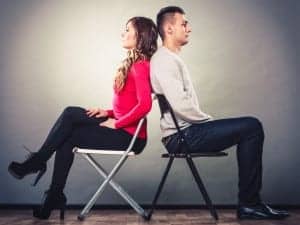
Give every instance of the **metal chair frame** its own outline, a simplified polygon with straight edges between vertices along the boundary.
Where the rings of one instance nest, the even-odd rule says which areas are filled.
[[[112,179],[117,173],[125,162],[129,156],[135,156],[135,154],[132,150],[137,137],[140,131],[141,127],[145,120],[143,117],[139,122],[136,130],[127,149],[124,151],[112,150],[108,150],[88,149],[75,147],[72,152],[83,156],[97,171],[104,179],[104,180],[87,204],[86,204],[84,208],[80,213],[78,217],[79,220],[84,220],[86,216],[103,192],[106,186],[110,184],[113,189],[135,210],[138,214],[144,218],[147,218],[148,216],[144,209],[116,182]],[[121,155],[121,157],[109,173],[94,159],[94,156],[103,155],[101,154],[112,155]]]
[[[164,185],[172,164],[175,158],[182,158],[186,160],[190,169],[199,189],[210,212],[212,216],[215,220],[218,220],[218,215],[216,210],[210,198],[192,158],[197,157],[218,157],[227,156],[228,154],[224,152],[207,152],[191,153],[189,145],[182,131],[179,126],[173,110],[170,104],[167,100],[164,95],[160,94],[156,94],[158,101],[161,114],[161,117],[163,117],[165,113],[170,112],[173,121],[177,130],[179,137],[180,151],[175,153],[168,153],[162,154],[162,158],[169,158],[167,165],[160,182],[154,198],[152,202],[150,210],[146,218],[148,220],[150,220],[155,208],[158,199]]]

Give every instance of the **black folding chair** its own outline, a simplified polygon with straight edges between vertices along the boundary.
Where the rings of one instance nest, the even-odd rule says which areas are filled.
[[[149,212],[146,219],[150,220],[153,212],[155,208],[157,201],[167,177],[172,164],[175,158],[184,158],[187,162],[197,184],[199,189],[200,190],[205,201],[206,205],[210,211],[211,214],[215,220],[218,220],[218,215],[216,210],[212,203],[212,202],[201,179],[197,169],[194,163],[192,158],[199,157],[218,157],[227,156],[228,154],[224,152],[203,152],[199,151],[199,153],[190,153],[190,148],[182,131],[179,126],[173,110],[171,106],[167,100],[164,95],[156,94],[158,101],[161,114],[163,118],[165,113],[170,112],[172,118],[177,130],[179,137],[179,145],[180,147],[177,153],[168,153],[162,154],[162,158],[169,158],[168,163],[161,180],[154,198]]]

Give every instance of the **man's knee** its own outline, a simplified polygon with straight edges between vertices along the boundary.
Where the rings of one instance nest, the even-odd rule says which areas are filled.
[[[245,117],[245,121],[246,121],[248,127],[253,131],[259,133],[262,138],[264,139],[264,131],[262,122],[257,118],[255,117]]]

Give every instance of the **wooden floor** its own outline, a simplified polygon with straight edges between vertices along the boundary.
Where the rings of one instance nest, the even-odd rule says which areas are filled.
[[[288,210],[292,214],[288,219],[280,221],[273,220],[265,221],[240,221],[236,219],[235,210],[228,209],[222,210],[218,210],[219,216],[219,221],[215,222],[210,215],[207,210],[197,209],[191,210],[157,210],[153,215],[152,219],[148,222],[139,217],[133,210],[92,210],[87,218],[83,221],[78,221],[77,217],[79,210],[67,210],[65,216],[65,221],[60,221],[58,211],[54,211],[49,219],[50,220],[39,220],[33,218],[31,210],[0,210],[0,225],[45,225],[49,224],[82,225],[151,225],[205,225],[211,224],[222,225],[294,225],[300,225],[300,209],[296,210]]]

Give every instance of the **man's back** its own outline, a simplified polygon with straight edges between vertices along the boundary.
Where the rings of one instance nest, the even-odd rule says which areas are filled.
[[[179,56],[168,49],[164,47],[160,47],[151,59],[150,66],[150,75],[152,88],[155,93],[163,94],[167,98],[175,112],[180,127],[185,128],[189,126],[193,123],[199,123],[210,119],[211,117],[200,110],[198,99],[192,84],[189,73],[184,63]],[[161,121],[161,128],[163,132],[163,137],[176,133],[176,130],[170,114],[166,114]]]

